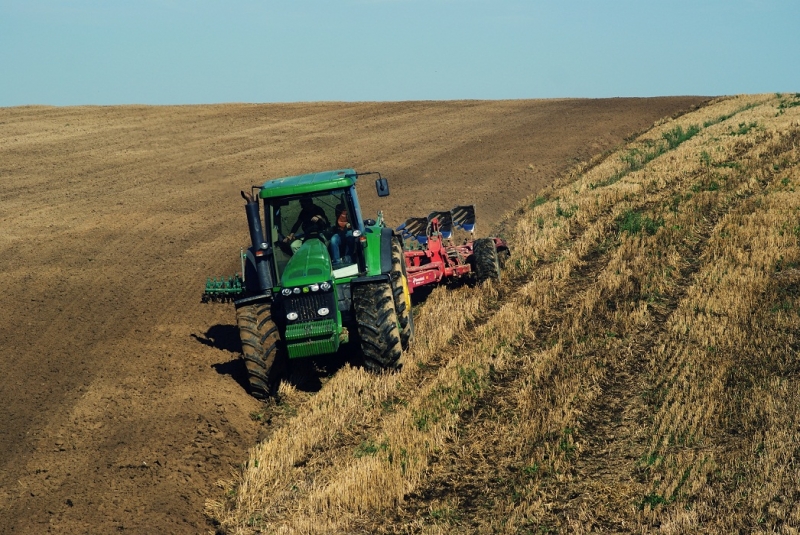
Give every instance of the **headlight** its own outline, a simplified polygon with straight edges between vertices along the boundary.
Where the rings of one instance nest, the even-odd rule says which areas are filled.
[[[283,296],[289,296],[292,294],[292,290],[289,288],[283,288],[281,292]]]
[[[298,313],[294,312],[289,312],[286,316],[287,320],[292,321],[297,320],[298,318]]]
[[[327,291],[331,289],[331,284],[327,281],[320,284],[320,289],[324,291]]]
[[[311,292],[315,292],[319,291],[320,287],[320,285],[318,284],[313,284],[309,286]]]
[[[356,229],[352,232],[352,236],[357,238],[361,236],[362,235],[361,231]]]
[[[296,294],[300,294],[301,292],[301,288],[299,287],[297,287],[293,289],[293,293]]]
[[[320,316],[325,316],[329,314],[330,312],[330,310],[326,307],[322,307],[324,308],[320,308],[317,312]]]

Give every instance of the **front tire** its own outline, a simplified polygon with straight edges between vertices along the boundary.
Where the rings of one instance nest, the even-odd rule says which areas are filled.
[[[387,283],[370,283],[353,286],[352,294],[361,348],[364,360],[364,366],[368,369],[376,372],[401,369],[402,361],[401,341],[391,284]]]
[[[274,396],[277,392],[280,380],[285,370],[287,359],[280,337],[279,329],[272,317],[272,302],[263,302],[239,307],[236,312],[242,347],[243,356],[247,370],[250,392],[255,398],[264,400]]]

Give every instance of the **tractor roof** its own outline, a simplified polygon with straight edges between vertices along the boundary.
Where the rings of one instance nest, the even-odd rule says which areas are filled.
[[[323,191],[351,186],[357,181],[356,172],[352,169],[341,169],[280,178],[265,182],[260,192],[260,198],[270,198]]]

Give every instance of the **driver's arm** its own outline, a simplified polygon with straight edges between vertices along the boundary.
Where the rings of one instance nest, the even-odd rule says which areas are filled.
[[[288,235],[286,236],[285,241],[289,241],[295,238],[295,234],[301,225],[303,220],[303,215],[302,210],[296,221],[292,226]]]
[[[330,224],[326,215],[324,211],[320,206],[318,211],[312,219],[313,222],[323,222],[326,226],[330,226]]]

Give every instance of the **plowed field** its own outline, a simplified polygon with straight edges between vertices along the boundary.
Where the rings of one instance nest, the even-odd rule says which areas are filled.
[[[0,366],[0,533],[196,533],[215,528],[203,511],[208,500],[222,500],[227,487],[218,485],[248,460],[248,450],[292,414],[291,403],[269,410],[245,393],[232,306],[199,304],[205,276],[236,271],[239,246],[248,242],[241,190],[272,177],[343,167],[379,171],[390,180],[392,195],[380,205],[369,179],[359,185],[362,208],[370,215],[382,208],[389,223],[460,204],[475,203],[479,235],[486,235],[521,199],[540,190],[578,163],[616,147],[660,119],[683,113],[706,99],[693,97],[639,99],[189,106],[171,107],[0,108]],[[605,404],[596,410],[615,414],[626,407]],[[584,269],[592,277],[602,267],[589,261]],[[627,374],[608,388],[625,390]],[[409,502],[424,507],[421,494]]]

